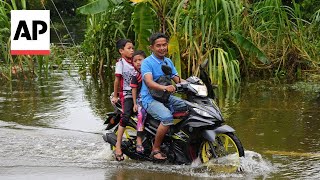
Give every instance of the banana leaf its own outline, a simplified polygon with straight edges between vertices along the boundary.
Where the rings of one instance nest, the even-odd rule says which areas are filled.
[[[123,2],[123,0],[98,0],[93,2],[92,2],[78,8],[77,11],[82,14],[96,14],[107,10],[112,6],[117,5]]]
[[[235,39],[238,46],[243,49],[247,51],[250,54],[255,54],[260,62],[264,63],[265,64],[270,64],[270,62],[266,55],[256,46],[249,40],[240,34],[234,31],[231,32],[231,33]]]
[[[153,14],[152,10],[148,5],[147,3],[140,3],[136,5],[134,10],[133,17],[134,31],[136,35],[136,49],[144,50],[147,54],[149,44],[148,39],[151,35],[152,32],[155,27],[152,14]]]
[[[168,54],[171,56],[179,75],[181,76],[181,63],[180,54],[179,43],[177,35],[171,35],[171,37],[169,41],[168,50]]]

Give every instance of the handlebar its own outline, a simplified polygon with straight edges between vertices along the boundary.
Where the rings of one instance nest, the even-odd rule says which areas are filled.
[[[189,83],[187,82],[183,82],[185,83],[181,83],[175,84],[176,92],[183,92],[184,90],[185,89],[186,89]]]

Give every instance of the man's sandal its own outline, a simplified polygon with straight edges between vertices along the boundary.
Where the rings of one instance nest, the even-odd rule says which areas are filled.
[[[141,145],[136,145],[136,152],[140,154],[143,154],[144,152],[144,147]]]
[[[151,151],[150,158],[155,162],[164,162],[167,158],[167,156],[163,153],[160,151],[153,151],[152,153]],[[161,159],[159,158],[155,158],[155,155],[159,154],[160,154],[162,158]]]

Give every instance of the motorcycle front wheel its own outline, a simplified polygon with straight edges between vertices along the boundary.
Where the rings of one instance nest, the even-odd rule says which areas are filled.
[[[221,134],[217,134],[217,135],[214,142],[212,142],[205,140],[201,143],[200,148],[200,158],[203,163],[205,163],[214,158],[225,157],[231,155],[237,156],[237,158],[242,157],[244,157],[244,149],[240,141],[236,135],[232,133],[225,133]]]

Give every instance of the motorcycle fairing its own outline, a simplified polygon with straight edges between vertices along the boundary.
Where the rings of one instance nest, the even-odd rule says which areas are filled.
[[[205,118],[198,116],[194,116],[192,115],[188,117],[188,119],[184,121],[182,126],[188,126],[198,128],[196,127],[211,126],[215,125],[215,122],[210,119],[203,119]]]
[[[218,120],[223,121],[223,119],[221,113],[218,112],[220,111],[216,109],[215,106],[210,107],[210,106],[205,107],[200,105],[199,104],[186,101],[183,101],[188,105],[186,106],[190,106],[188,108],[190,109],[190,107],[193,108],[191,107],[197,108],[203,111],[204,111],[212,116],[212,118],[216,118]],[[209,102],[211,102],[210,100]]]

